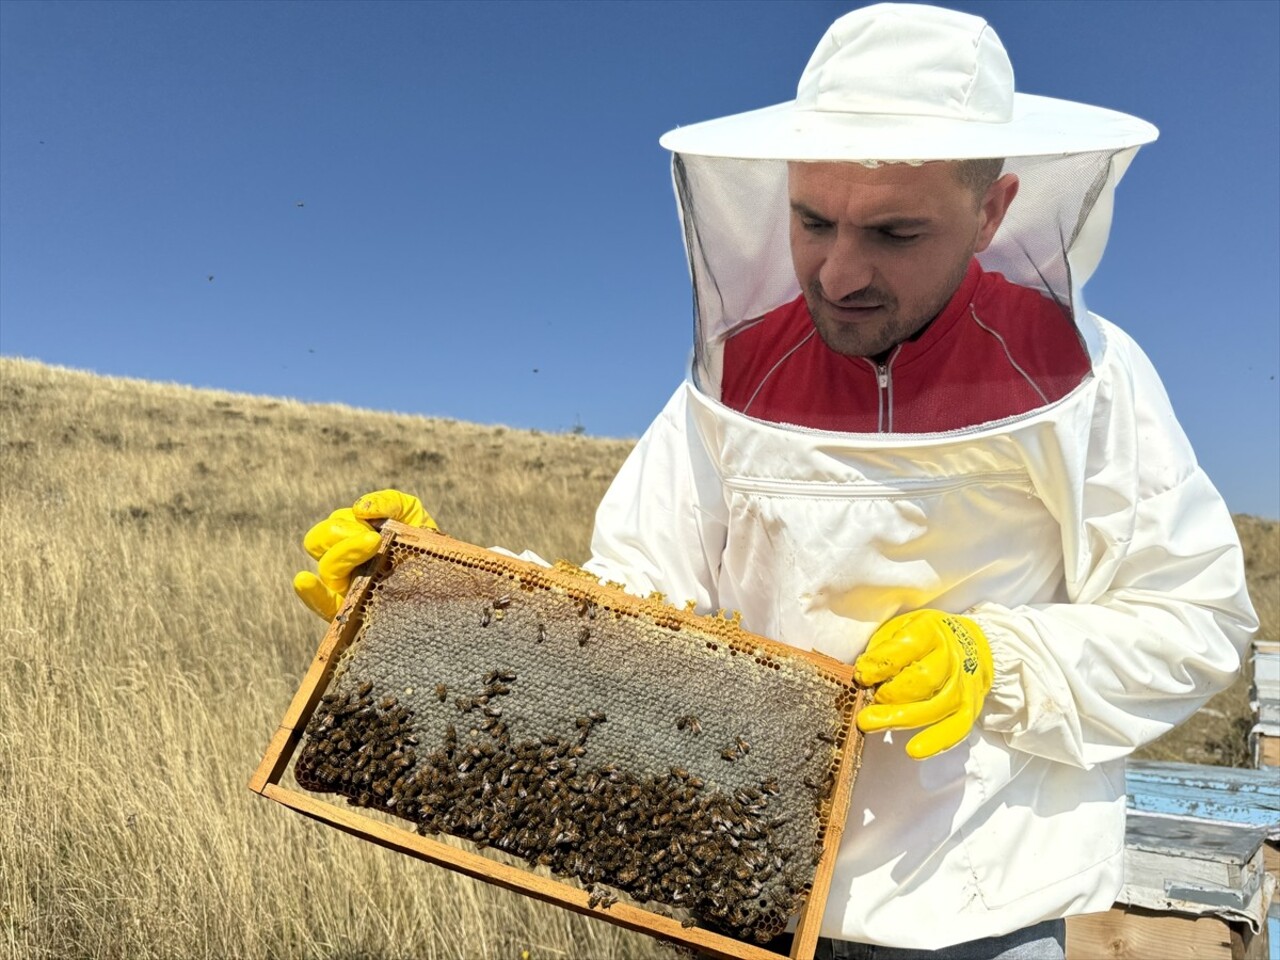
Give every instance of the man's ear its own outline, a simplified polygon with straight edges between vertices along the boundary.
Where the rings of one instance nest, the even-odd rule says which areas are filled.
[[[990,244],[1020,188],[1017,175],[1006,173],[989,186],[982,200],[979,210],[979,229],[976,239],[975,253],[984,251]]]

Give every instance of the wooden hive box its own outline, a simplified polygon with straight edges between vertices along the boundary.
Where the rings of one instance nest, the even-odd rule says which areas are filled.
[[[463,874],[715,956],[764,960],[780,956],[760,946],[797,917],[791,957],[811,959],[863,742],[852,720],[866,695],[853,681],[852,666],[747,633],[732,618],[698,616],[655,598],[639,599],[567,565],[545,568],[457,541],[442,534],[387,522],[380,552],[348,593],[249,787],[308,816]],[[463,848],[433,838],[442,834],[464,839]],[[281,783],[289,771],[302,790]]]
[[[1126,828],[1125,883],[1114,907],[1109,912],[1071,918],[1068,922],[1067,956],[1073,960],[1160,958],[1164,960],[1257,960],[1274,956],[1267,915],[1275,888],[1274,855],[1280,836],[1280,780],[1265,771],[1162,762],[1130,761],[1127,768],[1128,814]]]

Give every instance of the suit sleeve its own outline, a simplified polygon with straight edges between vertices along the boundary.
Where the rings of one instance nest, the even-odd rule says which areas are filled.
[[[717,585],[726,534],[725,506],[720,480],[688,411],[687,385],[682,385],[627,458],[597,510],[591,547],[592,557],[584,567],[602,579],[618,582],[638,596],[661,590],[676,605],[693,599],[701,611],[716,609]]]
[[[1108,324],[1109,360],[1101,371],[1095,405],[1079,423],[1061,425],[1054,445],[1060,452],[1032,468],[1048,502],[1057,505],[1063,535],[1066,588],[1071,602],[1007,607],[994,603],[979,604],[972,611],[991,642],[996,678],[981,722],[985,731],[1002,734],[1013,749],[1083,767],[1122,757],[1180,723],[1235,679],[1257,620],[1247,594],[1242,552],[1232,519],[1219,493],[1198,465],[1154,368],[1134,343]]]

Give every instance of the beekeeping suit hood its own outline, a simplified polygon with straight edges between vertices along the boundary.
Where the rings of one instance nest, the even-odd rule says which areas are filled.
[[[992,244],[978,256],[982,266],[1020,285],[1036,288],[1068,306],[1078,319],[1084,316],[1081,288],[1101,258],[1109,230],[1114,188],[1140,145],[1155,139],[1158,131],[1145,121],[1104,108],[1015,92],[1012,64],[994,30],[977,16],[928,6],[882,3],[856,10],[835,21],[815,49],[792,101],[673,130],[660,139],[673,154],[673,170],[695,293],[695,383],[706,396],[719,397],[722,345],[734,332],[801,293],[789,252],[788,161],[848,161],[870,165],[1004,157],[1004,172],[1018,175],[1020,190]],[[1095,332],[1081,322],[1081,336],[1091,356],[1099,349]]]

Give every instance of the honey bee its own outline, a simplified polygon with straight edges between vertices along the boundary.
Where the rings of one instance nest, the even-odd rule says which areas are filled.
[[[491,622],[493,613],[492,609],[489,605],[485,605],[481,614],[480,627],[487,627]]]
[[[583,625],[578,632],[578,646],[583,647],[591,640],[591,632],[589,628]]]
[[[686,714],[677,718],[676,723],[677,729],[682,731],[687,729],[695,735],[700,734],[701,730],[701,725],[697,717],[691,714]]]
[[[540,622],[537,625],[537,636],[536,643],[543,643],[547,638],[547,633],[545,625]]]
[[[443,683],[440,683],[435,686],[435,694],[438,701],[442,703],[447,699],[448,689],[447,685]]]
[[[492,605],[495,610],[502,611],[509,607],[512,601],[512,595],[508,593],[493,600]]]

